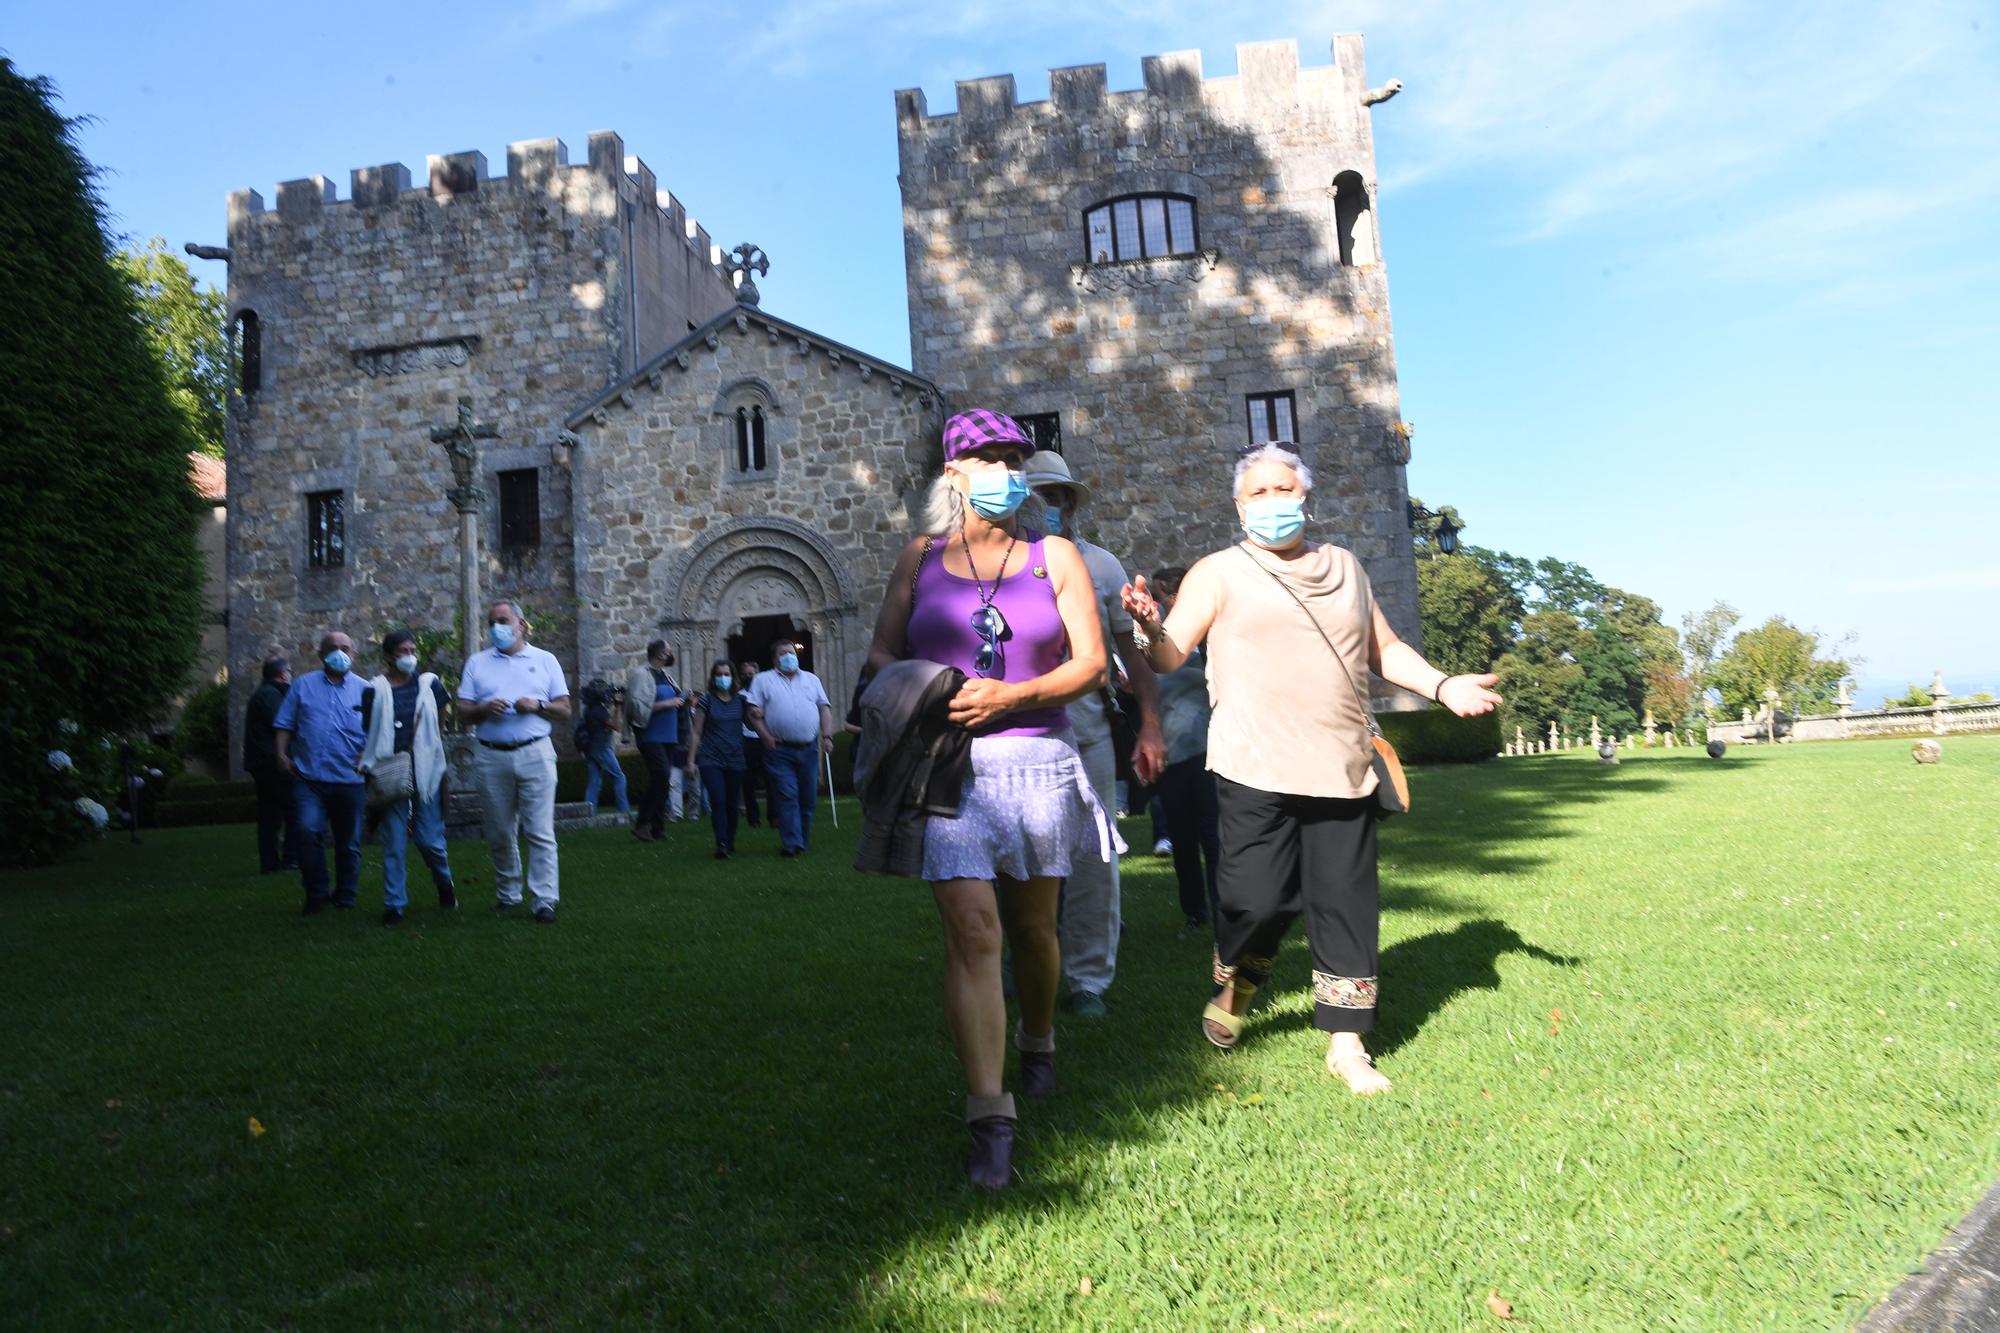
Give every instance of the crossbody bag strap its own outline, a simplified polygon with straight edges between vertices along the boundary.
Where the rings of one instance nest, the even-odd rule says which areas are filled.
[[[1272,579],[1297,605],[1318,633],[1355,693],[1371,736],[1378,737],[1382,735],[1367,696],[1363,694],[1352,673],[1317,618],[1298,595],[1278,574],[1262,564],[1246,547],[1239,545],[1236,549],[1253,565]]]

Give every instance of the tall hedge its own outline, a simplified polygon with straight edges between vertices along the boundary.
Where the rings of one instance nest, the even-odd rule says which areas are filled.
[[[203,571],[197,543],[198,508],[186,461],[193,444],[142,334],[131,292],[116,270],[90,168],[77,148],[74,123],[58,113],[49,81],[25,76],[0,57],[0,289],[7,307],[0,326],[0,566],[8,610],[0,636],[0,745],[11,781],[0,783],[0,823],[44,827],[46,814],[20,805],[53,797],[25,777],[49,770],[48,753],[106,742],[143,729],[183,685],[200,636]],[[61,846],[30,846],[0,838],[0,859],[45,859]]]

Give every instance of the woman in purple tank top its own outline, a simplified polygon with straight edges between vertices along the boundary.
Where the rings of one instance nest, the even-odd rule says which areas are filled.
[[[1014,1033],[1023,1094],[1039,1099],[1054,1092],[1053,1020],[1060,969],[1056,916],[1059,885],[1078,855],[1109,859],[1119,844],[1114,825],[1094,796],[1069,729],[1064,706],[1102,685],[1109,660],[1090,577],[1076,548],[1067,540],[1045,536],[1021,512],[1029,491],[1020,469],[1035,445],[1020,424],[997,412],[973,411],[953,416],[944,429],[945,470],[932,486],[925,534],[906,546],[891,577],[869,656],[875,667],[912,657],[959,668],[969,678],[950,703],[950,720],[974,733],[958,818],[931,818],[926,825],[923,875],[931,881],[945,936],[945,1005],[949,1029],[968,1081],[969,1177],[978,1186],[999,1190],[1011,1181],[1015,1104],[1004,1088],[1006,1005],[1001,982],[1001,938],[1011,946],[1020,1017]]]

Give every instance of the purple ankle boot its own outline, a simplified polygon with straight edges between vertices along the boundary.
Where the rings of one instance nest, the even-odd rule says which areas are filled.
[[[975,1187],[996,1191],[1007,1188],[1011,1184],[1014,1137],[1014,1108],[1012,1095],[1004,1093],[991,1097],[967,1097],[967,1120],[970,1144],[966,1170],[968,1178]]]
[[[1053,1058],[1055,1048],[1053,1031],[1038,1037],[1027,1036],[1017,1025],[1014,1035],[1014,1042],[1018,1053],[1022,1093],[1032,1099],[1041,1100],[1053,1095],[1057,1089]]]

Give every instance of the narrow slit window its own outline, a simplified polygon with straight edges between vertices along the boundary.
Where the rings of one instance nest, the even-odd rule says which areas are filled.
[[[344,513],[344,492],[335,490],[311,493],[306,496],[306,514],[308,530],[308,567],[317,570],[334,569],[345,565]]]
[[[1296,443],[1295,400],[1293,391],[1276,392],[1246,395],[1249,443],[1254,446],[1269,443]]]
[[[760,405],[751,407],[750,426],[750,452],[751,470],[760,472],[766,469],[768,459],[766,443],[766,427],[765,418]]]
[[[255,310],[245,309],[239,312],[236,321],[236,334],[240,392],[246,395],[256,392],[261,388],[261,324]]]
[[[522,551],[538,547],[540,543],[539,514],[539,474],[535,468],[498,472],[497,477],[500,507],[500,544],[502,551]]]
[[[751,460],[751,445],[749,415],[747,408],[739,406],[735,412],[737,467],[738,472],[746,472],[750,470]]]

